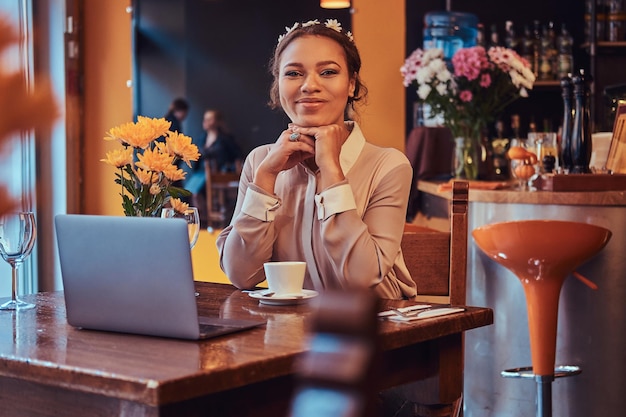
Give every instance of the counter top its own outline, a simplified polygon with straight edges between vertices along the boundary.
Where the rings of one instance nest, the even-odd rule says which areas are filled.
[[[507,188],[505,189],[480,189],[472,188],[470,183],[469,198],[470,202],[512,203],[523,204],[565,205],[586,206],[626,206],[626,191],[591,191],[569,192],[535,191],[520,191]],[[451,191],[439,191],[439,186],[445,182],[419,180],[417,186],[418,190],[425,193],[441,197],[450,200],[452,195]]]

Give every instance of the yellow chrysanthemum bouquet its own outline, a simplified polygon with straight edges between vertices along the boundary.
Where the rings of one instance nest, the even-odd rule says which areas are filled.
[[[151,118],[139,116],[137,123],[130,122],[110,129],[104,139],[118,141],[124,148],[107,152],[106,158],[101,160],[119,169],[115,182],[122,186],[122,207],[126,216],[154,217],[159,216],[164,205],[169,202],[172,207],[184,210],[186,204],[181,202],[180,198],[191,195],[189,191],[173,185],[176,181],[184,180],[186,172],[178,167],[177,162],[182,160],[191,168],[191,161],[197,161],[200,156],[197,146],[193,144],[191,138],[180,133],[169,131],[171,123],[163,118]]]

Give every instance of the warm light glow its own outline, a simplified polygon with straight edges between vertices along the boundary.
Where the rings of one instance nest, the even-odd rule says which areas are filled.
[[[348,0],[320,0],[320,5],[322,8],[333,9],[349,8],[350,6],[350,1]]]

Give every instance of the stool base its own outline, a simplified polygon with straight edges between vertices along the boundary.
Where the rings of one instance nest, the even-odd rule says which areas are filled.
[[[514,368],[508,369],[501,372],[501,376],[509,378],[535,378],[536,375],[532,372],[533,369],[531,365],[530,367],[526,367]],[[577,375],[583,372],[579,366],[567,365],[562,365],[560,366],[556,366],[554,370],[554,378],[567,377]]]
[[[501,374],[503,377],[516,378],[534,378],[536,383],[536,417],[552,417],[552,389],[551,391],[552,382],[555,378],[566,377],[576,375],[582,372],[579,366],[556,366],[554,370],[554,375],[535,375],[532,370],[532,367],[513,368],[502,371]]]

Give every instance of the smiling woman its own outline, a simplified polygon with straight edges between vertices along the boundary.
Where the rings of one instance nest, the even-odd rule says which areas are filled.
[[[264,281],[263,264],[269,261],[305,261],[307,265],[304,288],[321,291],[330,289],[371,288],[382,298],[399,299],[416,297],[416,287],[406,268],[400,247],[412,172],[408,159],[397,149],[379,147],[367,142],[357,122],[355,104],[362,101],[367,91],[360,77],[361,59],[351,32],[344,29],[336,19],[312,20],[292,25],[278,40],[270,65],[273,81],[270,94],[272,106],[283,110],[290,120],[282,129],[274,143],[256,148],[247,159],[241,176],[238,200],[231,224],[222,231],[217,241],[222,267],[232,283],[241,288],[251,288]],[[247,261],[241,263],[242,254]]]

